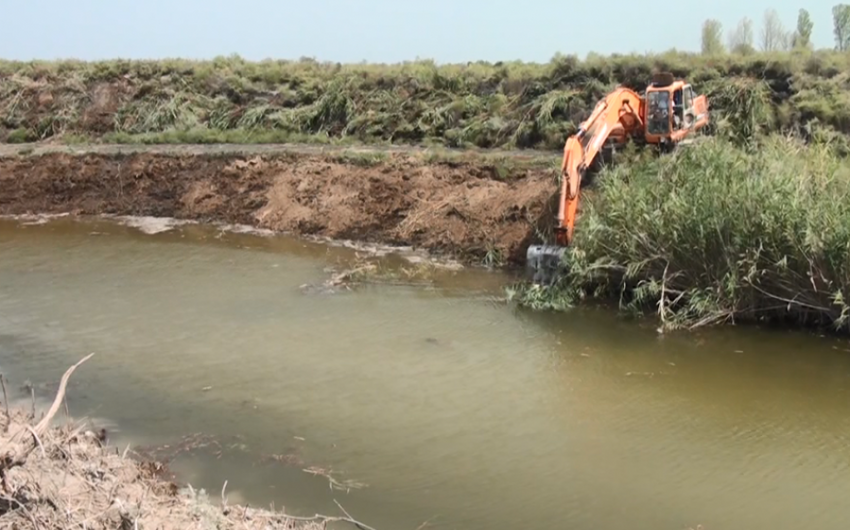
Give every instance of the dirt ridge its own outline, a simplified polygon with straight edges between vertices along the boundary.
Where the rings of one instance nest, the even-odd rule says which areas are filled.
[[[292,234],[412,247],[470,262],[488,257],[506,263],[521,264],[526,248],[551,221],[551,202],[556,191],[551,157],[542,163],[532,155],[516,159],[497,153],[489,155],[435,153],[421,150],[377,149],[351,150],[289,146],[99,146],[92,148],[57,146],[12,147],[0,145],[0,215],[53,214],[158,216],[198,221],[235,223]]]

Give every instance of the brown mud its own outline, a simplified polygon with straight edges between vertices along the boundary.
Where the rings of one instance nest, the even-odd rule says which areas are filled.
[[[0,145],[0,215],[48,214],[157,216],[205,222],[241,224],[301,236],[312,236],[412,247],[471,263],[486,258],[512,264],[523,263],[526,247],[552,228],[558,154],[456,153],[418,149],[353,149],[301,146],[89,146],[76,148],[59,146]]]

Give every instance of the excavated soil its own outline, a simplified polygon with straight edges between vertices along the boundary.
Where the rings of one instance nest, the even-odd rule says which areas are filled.
[[[510,262],[522,262],[527,245],[536,240],[537,231],[551,224],[556,188],[551,167],[506,167],[468,159],[436,162],[415,152],[387,152],[379,159],[346,159],[336,154],[307,152],[261,152],[247,153],[178,149],[167,150],[132,150],[128,152],[52,152],[0,156],[0,215],[69,213],[83,215],[105,214],[172,217],[205,222],[239,223],[286,233],[395,245],[406,245],[465,260],[476,260],[495,253]]]

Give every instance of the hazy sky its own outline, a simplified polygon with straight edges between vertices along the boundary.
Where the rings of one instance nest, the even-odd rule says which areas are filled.
[[[7,59],[51,59],[154,58],[169,57],[206,58],[237,53],[248,59],[314,57],[319,60],[347,62],[393,62],[428,57],[440,62],[464,62],[470,60],[506,60],[547,61],[557,52],[571,54],[662,51],[674,47],[684,50],[699,50],[701,24],[707,17],[718,18],[729,31],[744,15],[754,19],[756,40],[765,8],[776,8],[788,29],[794,28],[799,7],[807,7],[814,21],[813,42],[818,47],[832,46],[831,7],[839,0],[655,0],[646,2],[617,0],[319,0],[0,0],[0,57]]]

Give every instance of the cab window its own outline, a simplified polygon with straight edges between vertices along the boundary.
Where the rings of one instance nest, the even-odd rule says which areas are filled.
[[[693,88],[689,85],[684,88],[684,109],[687,111],[691,109],[693,105]]]
[[[670,106],[669,93],[665,91],[656,91],[647,93],[647,131],[651,134],[667,134],[669,131],[670,115]]]
[[[684,89],[678,89],[673,92],[673,129],[677,130],[681,129],[684,118],[685,109],[684,106]]]

